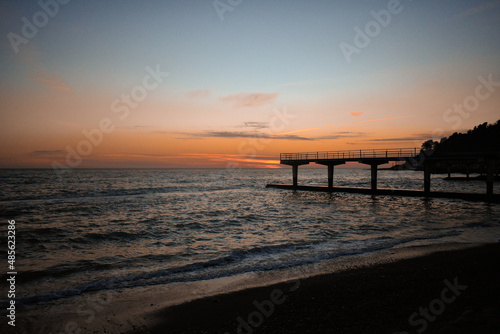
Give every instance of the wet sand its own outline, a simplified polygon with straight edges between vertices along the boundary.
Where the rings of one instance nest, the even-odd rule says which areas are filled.
[[[217,280],[149,287],[119,291],[105,291],[18,310],[16,327],[7,326],[6,320],[0,326],[0,333],[231,333],[469,333],[500,333],[500,243],[473,247],[469,244],[427,245],[394,248],[362,256],[344,257],[305,270],[248,274],[244,277],[224,278]]]
[[[201,299],[156,311],[150,318],[150,322],[133,333],[378,333],[500,333],[500,243],[467,249],[439,252],[430,255],[318,276]]]

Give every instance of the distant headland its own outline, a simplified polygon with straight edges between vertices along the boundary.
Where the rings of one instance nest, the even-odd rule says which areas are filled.
[[[421,148],[421,153],[427,157],[444,158],[450,156],[482,155],[496,158],[500,158],[500,119],[496,123],[492,124],[485,122],[464,133],[455,132],[451,136],[441,138],[440,141],[428,140],[422,143]],[[449,173],[446,179],[453,180],[485,180],[485,175],[486,172],[484,164],[472,163],[471,164],[459,163],[453,164],[437,163],[432,167],[432,173]],[[423,166],[406,162],[389,168],[393,170],[422,170]],[[450,173],[458,173],[465,174],[467,177],[451,177]],[[495,171],[496,179],[498,180],[499,169],[498,165]],[[473,177],[468,176],[475,173],[480,175]]]

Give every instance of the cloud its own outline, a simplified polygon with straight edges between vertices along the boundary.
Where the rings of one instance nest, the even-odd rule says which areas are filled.
[[[274,102],[278,95],[278,93],[254,93],[250,94],[244,93],[239,93],[239,94],[227,96],[220,99],[221,101],[228,102],[233,102],[233,107],[258,107],[269,104],[274,103]]]
[[[43,65],[40,60],[41,54],[37,49],[35,43],[30,43],[26,45],[22,45],[22,52],[19,53],[17,58],[22,62],[22,66],[26,68],[26,73],[28,73],[28,78],[33,81],[47,88],[47,89],[65,92],[72,91],[72,88],[67,85],[57,74],[51,72],[46,68]],[[13,53],[10,49],[9,52]]]
[[[223,138],[253,138],[274,139],[297,140],[314,140],[314,139],[292,135],[274,134],[270,134],[254,131],[205,131],[207,132],[195,133],[185,133],[190,137],[182,139],[190,139],[193,137],[199,137],[204,138],[208,137]]]
[[[344,138],[357,138],[366,136],[366,133],[362,132],[339,132],[335,133],[331,133],[333,134],[317,137],[315,137],[314,140],[332,140]]]
[[[396,119],[405,118],[405,116],[400,116],[402,117],[394,117],[388,118],[376,119],[361,121],[349,123],[342,124],[343,126],[345,125],[349,125],[365,123],[383,121]],[[325,126],[309,128],[302,129],[290,131],[282,133],[283,134],[288,134],[301,132],[305,132],[317,130],[327,128],[334,127],[338,127],[336,126],[331,125],[329,126]]]
[[[427,140],[428,138],[409,137],[402,137],[398,138],[383,138],[371,139],[367,141],[384,142],[406,142],[420,140]]]
[[[331,127],[335,127],[333,126],[323,126],[319,127],[307,128],[303,129],[295,130],[282,133],[283,134],[288,134],[301,132],[305,132],[312,131],[316,130]]]
[[[363,112],[352,112],[349,114],[356,117],[357,116],[359,116],[363,114]]]
[[[447,21],[459,20],[475,15],[479,14],[485,11],[494,9],[495,8],[500,7],[500,1],[490,1],[474,7],[472,7],[468,9],[461,12],[450,19],[446,20]]]
[[[187,97],[190,98],[205,98],[210,96],[211,95],[211,91],[210,89],[206,89],[204,90],[198,90],[190,91],[187,93]]]
[[[30,78],[34,81],[49,89],[61,91],[70,91],[72,90],[60,77],[44,68],[42,68],[30,74]]]
[[[253,132],[242,132],[220,131],[216,131],[212,132],[207,132],[206,135],[211,137],[234,138],[254,138],[275,139],[298,140],[312,140],[312,139],[304,137],[293,135],[267,134],[259,132],[251,131]]]
[[[405,137],[387,138],[381,138],[371,139],[367,141],[382,142],[402,142],[419,141],[417,142],[423,141],[421,142],[431,139],[435,140],[439,140],[441,137],[436,139],[436,135],[431,133],[423,133],[421,134],[416,134],[409,136]]]
[[[269,123],[263,122],[244,122],[244,126],[247,127],[259,129],[269,128]]]
[[[61,150],[38,150],[27,153],[29,156],[38,157],[49,157],[60,156],[65,154],[65,151]]]
[[[328,135],[316,137],[312,137],[309,139],[314,140],[318,140],[335,139],[346,138],[364,136],[367,134],[363,132],[361,132],[340,131],[342,132],[336,132]],[[289,135],[293,133],[304,132],[312,131],[326,128],[333,127],[335,126],[322,126],[324,127],[320,127],[301,129],[283,133],[280,134],[283,135]]]
[[[212,137],[219,138],[257,138],[270,139],[293,140],[309,141],[324,140],[330,140],[335,139],[359,137],[366,136],[365,132],[338,132],[322,136],[314,137],[305,137],[287,133],[272,134],[255,131],[207,131],[199,133],[184,133],[189,137],[185,138],[178,138],[181,139],[192,139]]]

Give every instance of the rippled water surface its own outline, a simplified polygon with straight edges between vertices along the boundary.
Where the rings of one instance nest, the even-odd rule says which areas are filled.
[[[430,199],[285,191],[264,188],[267,183],[290,183],[291,173],[290,169],[242,170],[228,171],[223,169],[159,170],[75,170],[61,182],[51,170],[1,170],[0,209],[4,237],[8,219],[16,219],[16,235],[19,302],[27,304],[64,298],[105,289],[124,289],[149,285],[202,280],[254,272],[274,270],[315,263],[345,255],[360,254],[417,241],[436,242],[455,240],[465,243],[471,235],[489,242],[500,234],[500,205],[445,199]],[[379,187],[423,189],[422,173],[407,171],[379,171]],[[335,185],[368,186],[371,172],[359,169],[335,169]],[[484,192],[486,186],[481,182],[444,182],[441,176],[433,176],[432,186],[435,190]],[[322,169],[300,169],[299,179],[302,184],[326,184],[326,171]],[[5,250],[5,236],[0,243]]]

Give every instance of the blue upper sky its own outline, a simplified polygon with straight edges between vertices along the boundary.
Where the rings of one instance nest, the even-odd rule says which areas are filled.
[[[355,26],[364,29],[364,25],[374,19],[370,11],[378,12],[388,8],[388,1],[312,1],[244,0],[231,11],[224,11],[222,23],[212,1],[83,1],[74,0],[60,7],[59,11],[28,45],[20,45],[21,55],[30,45],[30,51],[39,54],[41,62],[51,71],[57,72],[71,85],[83,85],[82,72],[88,72],[87,81],[110,88],[103,75],[109,75],[110,83],[134,80],[136,72],[148,64],[161,63],[176,77],[179,88],[213,87],[226,92],[236,90],[271,90],[280,85],[295,82],[326,82],[325,87],[359,85],[365,76],[382,71],[396,71],[408,68],[439,66],[452,62],[473,62],[486,61],[494,64],[498,59],[500,39],[499,1],[401,1],[402,12],[392,16],[390,23],[360,53],[352,55],[352,63],[348,65],[339,46],[341,42],[353,44]],[[20,32],[22,25],[21,16],[29,17],[41,9],[36,1],[2,1],[2,34]],[[18,64],[7,39],[3,38],[2,55],[2,79],[17,77],[23,66]]]
[[[81,111],[87,99],[109,101],[141,82],[147,66],[159,66],[170,73],[169,78],[154,92],[155,100],[172,117],[158,118],[154,111],[126,121],[129,126],[157,126],[164,131],[187,132],[191,123],[198,131],[205,123],[207,129],[218,130],[237,126],[245,121],[266,121],[259,108],[242,112],[225,109],[224,98],[240,94],[277,94],[267,106],[293,106],[302,121],[290,127],[289,131],[346,123],[353,114],[368,120],[401,117],[402,127],[414,127],[412,135],[424,131],[425,123],[453,131],[441,116],[447,107],[460,102],[478,85],[478,77],[491,75],[500,82],[500,1],[435,1],[430,0],[298,1],[259,0],[173,1],[71,1],[63,5],[53,0],[42,0],[52,11],[56,2],[58,7],[52,18],[46,15],[38,1],[2,1],[0,5],[0,29],[2,37],[0,60],[0,86],[5,94],[44,94],[67,91],[62,101],[71,97]],[[498,118],[498,94],[482,104],[478,113],[462,121],[461,128]],[[3,117],[21,130],[24,122],[49,112],[50,106],[40,104],[38,113],[26,106]],[[67,110],[61,103],[50,116],[52,121],[62,118],[82,126],[98,121],[100,111],[91,110],[88,120]],[[14,47],[13,34],[23,38],[23,16],[31,23],[42,20],[37,33]],[[205,96],[205,101],[185,102],[186,96],[198,94]],[[342,45],[349,45],[358,50],[347,57]],[[424,121],[416,118],[415,110],[423,110]],[[220,110],[210,118],[202,113],[208,111]],[[15,102],[0,101],[6,108]],[[432,112],[439,114],[432,120]],[[45,116],[40,122],[49,122]]]

